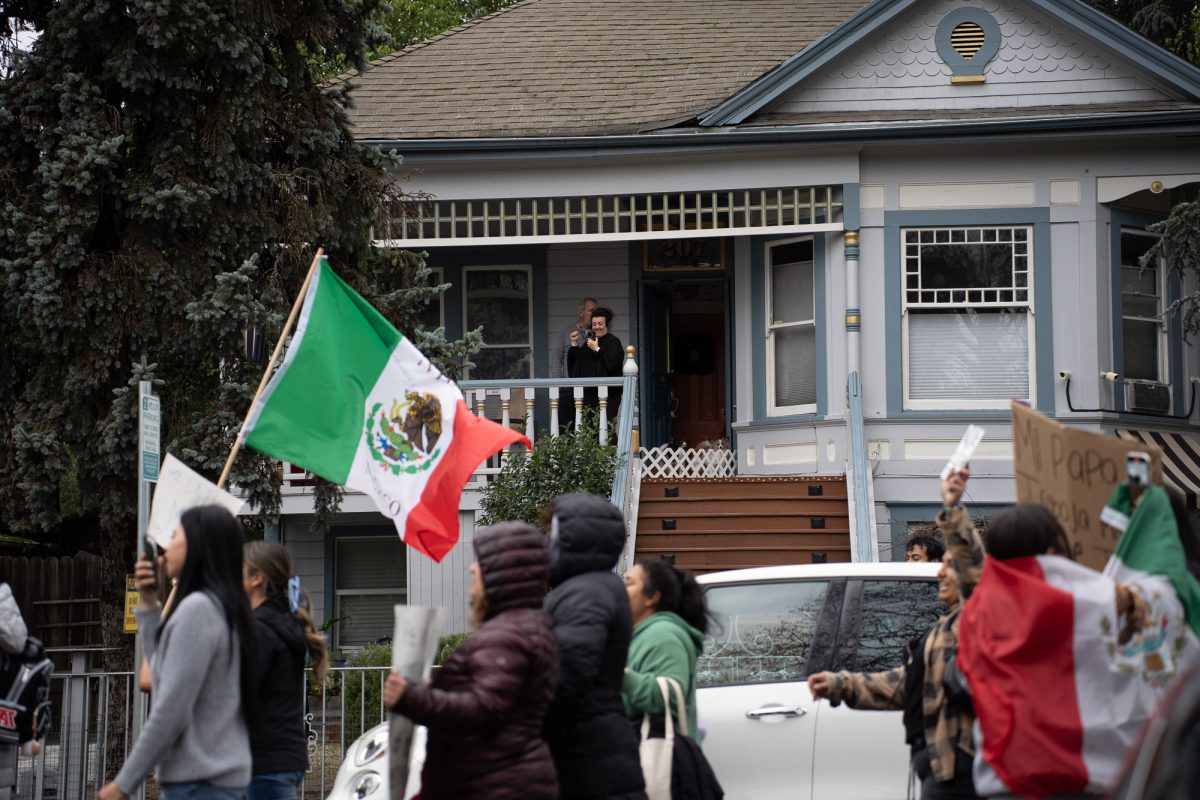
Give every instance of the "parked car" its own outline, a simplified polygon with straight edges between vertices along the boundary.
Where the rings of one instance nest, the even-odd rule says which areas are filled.
[[[900,664],[903,644],[927,631],[946,608],[936,598],[937,564],[867,563],[768,567],[701,575],[717,625],[698,664],[698,718],[707,732],[702,748],[730,800],[753,799],[822,800],[847,797],[856,800],[902,800],[908,796],[909,759],[900,712],[859,711],[814,700],[805,682],[809,674],[824,670],[881,671]]]
[[[714,573],[700,577],[717,623],[699,662],[698,717],[706,734],[702,747],[730,800],[831,800],[903,800],[907,795],[909,762],[900,712],[856,711],[813,699],[805,683],[809,673],[829,669],[883,671],[900,663],[903,644],[927,631],[946,608],[936,598],[937,564],[880,563],[781,566]],[[386,748],[387,724],[373,728],[349,748],[328,800],[377,800],[388,797]],[[405,798],[413,796],[423,757],[423,729],[419,728],[411,762],[411,777]]]

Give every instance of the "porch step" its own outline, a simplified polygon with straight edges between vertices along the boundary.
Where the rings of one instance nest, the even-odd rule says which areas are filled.
[[[637,529],[636,556],[640,558],[671,555],[677,566],[701,573],[727,569],[813,562],[815,556],[818,561],[841,562],[850,561],[849,522],[844,476],[797,477],[763,477],[716,479],[655,479],[642,481]]]

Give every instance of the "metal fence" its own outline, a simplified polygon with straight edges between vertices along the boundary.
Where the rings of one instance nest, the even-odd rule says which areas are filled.
[[[133,700],[136,689],[133,672],[103,673],[91,672],[58,674],[53,677],[54,724],[38,756],[21,756],[18,761],[16,797],[34,800],[91,800],[103,785],[114,778],[133,744]],[[333,667],[327,676],[325,692],[315,693],[310,669],[308,673],[305,724],[307,730],[309,759],[300,797],[306,800],[324,798],[332,788],[345,749],[365,732],[386,719],[381,690],[389,669],[382,667]],[[151,778],[146,785],[145,798],[158,798],[158,787]]]

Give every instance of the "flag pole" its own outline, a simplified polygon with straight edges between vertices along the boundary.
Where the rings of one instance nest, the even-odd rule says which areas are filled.
[[[318,246],[302,285],[260,381],[259,385],[247,412],[217,483],[218,488],[224,487],[243,441],[244,430],[265,387],[298,314],[317,266],[324,254],[323,248]]]

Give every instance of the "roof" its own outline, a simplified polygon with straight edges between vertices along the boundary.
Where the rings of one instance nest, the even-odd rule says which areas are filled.
[[[699,116],[744,88],[865,7],[868,0],[528,0],[374,63],[365,73],[349,77],[356,105],[349,114],[357,138],[373,140],[545,136],[619,135],[660,128]]]
[[[744,127],[839,125],[848,124],[973,120],[1023,120],[1049,118],[1112,116],[1193,110],[1200,109],[1200,104],[1182,101],[1150,101],[1083,105],[1032,106],[989,108],[939,109],[893,111],[885,110],[815,112],[800,113],[763,113],[744,124]]]

